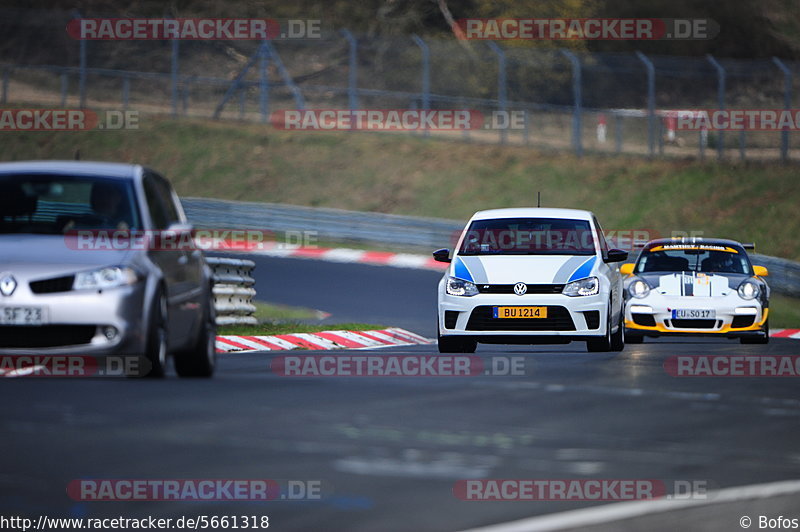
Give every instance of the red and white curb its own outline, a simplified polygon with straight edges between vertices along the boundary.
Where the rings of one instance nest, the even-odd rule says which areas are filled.
[[[358,331],[336,330],[311,333],[301,333],[267,336],[217,336],[216,344],[217,352],[276,351],[300,349],[315,350],[354,349],[361,349],[423,344],[430,344],[434,341],[401,328],[389,328],[378,330]]]
[[[284,258],[314,259],[332,262],[347,263],[355,263],[384,266],[442,271],[447,268],[447,264],[435,261],[430,255],[399,253],[361,250],[344,248],[302,247],[293,247],[275,243],[265,242],[259,244],[258,249],[240,250],[244,252],[250,254]]]
[[[785,338],[796,339],[800,340],[800,329],[772,329],[770,332],[770,337],[777,338]]]

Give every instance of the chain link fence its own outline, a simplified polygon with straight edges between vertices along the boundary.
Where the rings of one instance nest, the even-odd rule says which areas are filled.
[[[800,64],[777,59],[747,60],[708,57],[674,57],[616,53],[590,54],[501,43],[426,38],[357,36],[346,30],[328,31],[313,39],[277,39],[271,42],[182,40],[146,41],[79,41],[67,36],[65,25],[79,14],[73,11],[4,10],[0,28],[15,46],[0,46],[1,101],[4,106],[40,105],[102,109],[132,109],[144,113],[168,113],[178,117],[214,117],[219,119],[268,122],[271,111],[290,109],[472,109],[490,117],[518,117],[515,127],[502,127],[496,119],[485,129],[435,133],[473,142],[504,143],[583,153],[632,154],[660,157],[720,158],[726,160],[797,160],[797,137],[788,131],[679,131],[668,117],[679,109],[789,109],[800,78]],[[35,40],[47,40],[48,47],[37,46]],[[83,13],[87,17],[102,17],[104,13]]]

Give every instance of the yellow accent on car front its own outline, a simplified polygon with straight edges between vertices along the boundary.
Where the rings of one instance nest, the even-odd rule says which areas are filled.
[[[658,323],[654,326],[645,326],[639,325],[630,320],[625,319],[625,324],[626,328],[640,330],[666,333],[685,332],[712,334],[722,334],[730,332],[738,332],[757,331],[761,329],[767,320],[769,312],[768,308],[764,310],[762,319],[760,322],[747,327],[739,328],[733,328],[729,325],[725,325],[720,330],[698,329],[686,329],[676,330],[666,328],[663,324]]]

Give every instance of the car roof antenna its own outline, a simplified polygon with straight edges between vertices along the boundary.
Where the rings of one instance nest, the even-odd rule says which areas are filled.
[[[539,190],[537,193],[537,207],[540,208],[541,206],[541,193]]]

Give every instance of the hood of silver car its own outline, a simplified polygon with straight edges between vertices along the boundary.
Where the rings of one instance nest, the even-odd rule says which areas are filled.
[[[129,249],[71,249],[63,235],[14,234],[0,234],[0,272],[11,272],[16,276],[31,279],[56,277],[99,267],[127,264],[134,252]]]

